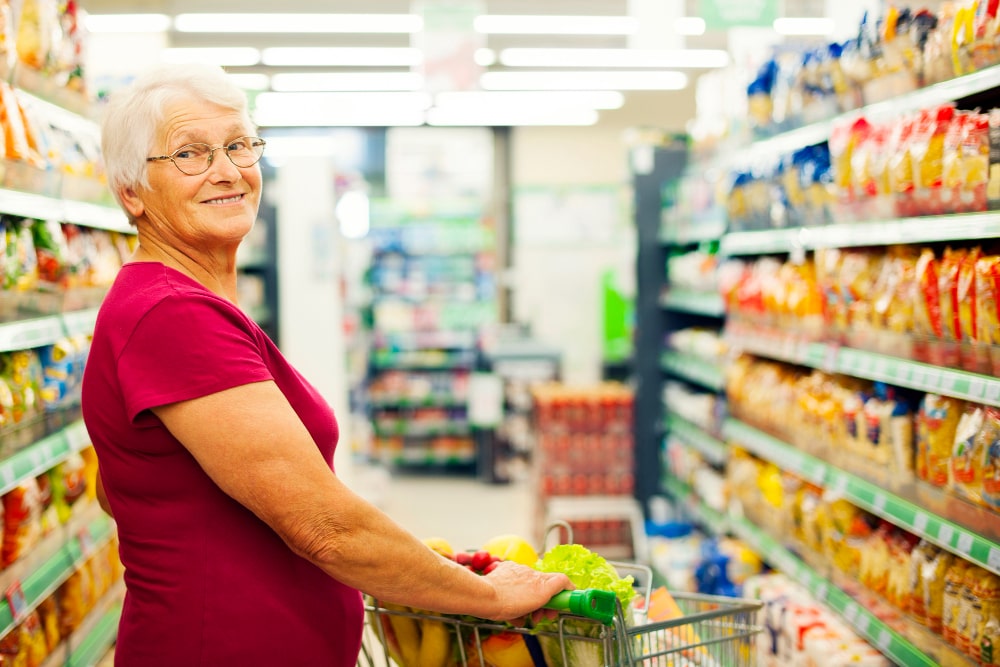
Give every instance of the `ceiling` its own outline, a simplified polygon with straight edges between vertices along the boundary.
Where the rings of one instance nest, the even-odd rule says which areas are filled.
[[[421,4],[407,0],[283,0],[279,3],[269,0],[81,0],[80,4],[90,15],[151,13],[172,16],[185,13],[271,13],[278,11],[293,13],[383,14],[406,14],[419,12]],[[729,49],[729,34],[710,31],[698,36],[677,36],[669,25],[653,25],[643,20],[638,36],[608,35],[543,35],[485,34],[478,37],[479,45],[498,54],[509,48],[567,48],[622,49],[633,47],[665,49],[670,48]],[[211,47],[252,47],[263,50],[272,47],[375,47],[380,49],[414,46],[420,42],[409,34],[186,32],[179,32],[171,27],[160,37],[162,45],[171,48]],[[483,13],[494,15],[585,16],[625,17],[635,15],[642,19],[650,14],[636,15],[638,6],[653,7],[661,21],[666,7],[673,16],[698,16],[699,0],[476,0]],[[624,101],[620,108],[600,111],[600,122],[632,126],[653,126],[682,131],[685,120],[694,117],[696,81],[707,69],[683,68],[689,82],[683,90],[647,90],[623,91]],[[258,64],[226,67],[232,73],[269,75],[298,72],[374,72],[374,67],[296,67]],[[792,11],[799,16],[821,16],[828,0],[785,0],[785,13]],[[484,69],[490,72],[511,71],[515,69],[495,62]],[[380,72],[408,72],[410,67],[377,67]],[[577,68],[558,68],[561,74],[581,70]],[[100,39],[101,35],[91,35],[92,40]],[[424,0],[440,6],[436,0]],[[842,0],[858,3],[866,0]]]

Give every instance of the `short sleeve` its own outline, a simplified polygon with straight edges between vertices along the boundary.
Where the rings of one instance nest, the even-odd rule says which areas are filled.
[[[272,379],[253,329],[242,313],[234,306],[213,296],[184,293],[170,296],[160,301],[139,321],[123,349],[118,362],[118,374],[129,419],[133,422],[142,411],[158,406],[208,395],[241,385]]]

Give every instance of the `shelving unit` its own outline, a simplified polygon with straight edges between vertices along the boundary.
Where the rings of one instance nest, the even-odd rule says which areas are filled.
[[[113,538],[115,531],[113,521],[95,503],[74,505],[74,513],[67,523],[56,527],[28,552],[0,573],[0,585],[4,591],[19,589],[24,597],[24,608],[12,608],[9,598],[0,599],[0,639],[11,632],[22,619],[21,614],[32,611],[62,584],[88,559]],[[52,220],[88,228],[127,234],[135,233],[124,214],[111,204],[106,192],[90,201],[78,201],[63,194],[81,187],[82,192],[96,194],[100,189],[96,183],[80,184],[61,180],[58,171],[50,171],[38,179],[46,181],[42,191],[28,191],[11,187],[6,177],[0,190],[0,213],[29,219]],[[82,421],[71,411],[50,415],[23,434],[32,437],[30,441],[22,442],[22,432],[6,440],[0,449],[0,494],[5,494],[21,483],[55,467],[91,443]],[[105,594],[81,625],[48,656],[44,667],[62,665],[94,665],[114,641],[123,590],[119,583]],[[0,352],[12,352],[49,346],[67,337],[91,333],[97,316],[97,307],[0,322]],[[58,123],[62,128],[92,123],[18,89],[17,95],[60,116]]]
[[[372,262],[367,276],[371,297],[368,368],[364,398],[374,434],[370,458],[397,466],[475,469],[479,459],[474,434],[467,415],[469,380],[479,361],[479,343],[482,328],[496,322],[498,315],[493,274],[494,238],[477,209],[470,205],[440,211],[412,210],[397,202],[375,201],[372,214]]]
[[[858,507],[995,574],[1000,574],[1000,517],[919,481],[902,482],[848,460],[825,460],[733,417],[722,420],[714,434],[666,409],[662,430],[715,466],[727,460],[730,443],[833,492]],[[725,368],[662,348],[667,333],[714,316],[719,319],[731,350],[838,374],[886,383],[920,392],[932,392],[986,405],[1000,406],[1000,378],[949,368],[828,342],[816,342],[790,332],[765,330],[758,323],[728,322],[723,308],[716,312],[713,300],[670,289],[670,279],[660,269],[660,282],[639,283],[640,298],[655,299],[665,312],[662,318],[648,316],[644,325],[659,327],[648,336],[660,339],[659,347],[645,347],[646,356],[637,358],[638,366],[654,363],[665,375],[717,394],[724,389]],[[797,545],[788,545],[742,515],[736,502],[723,513],[703,503],[692,488],[659,464],[659,448],[647,448],[642,454],[648,466],[661,472],[657,485],[711,533],[738,536],[763,559],[801,584],[892,660],[903,666],[951,665],[965,667],[975,663],[922,626],[905,617],[891,626],[872,611],[880,604],[848,576],[820,565]],[[716,239],[721,256],[787,255],[795,258],[817,249],[973,241],[1000,237],[1000,215],[984,212],[754,231],[731,231],[694,219],[689,233],[667,214],[657,239],[668,251]],[[694,169],[742,167],[771,162],[798,148],[828,141],[833,126],[863,116],[870,120],[887,121],[905,113],[947,102],[979,99],[996,92],[1000,66],[991,68],[794,130],[698,165]],[[662,386],[651,374],[648,384],[639,384],[638,403],[651,402]],[[664,179],[659,185],[664,208],[669,208],[674,187]],[[648,210],[637,206],[636,221],[640,229],[653,218]]]

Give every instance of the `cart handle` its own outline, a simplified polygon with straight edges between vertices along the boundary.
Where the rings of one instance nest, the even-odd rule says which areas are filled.
[[[560,611],[567,611],[573,614],[596,620],[606,625],[613,624],[616,612],[616,594],[609,591],[590,588],[592,589],[565,590],[557,594],[546,604],[544,608]]]

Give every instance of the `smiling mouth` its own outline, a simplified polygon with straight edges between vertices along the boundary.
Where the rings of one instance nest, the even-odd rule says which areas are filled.
[[[241,201],[245,195],[235,195],[229,197],[213,199],[205,201],[204,203],[209,204],[222,204],[235,203]]]

